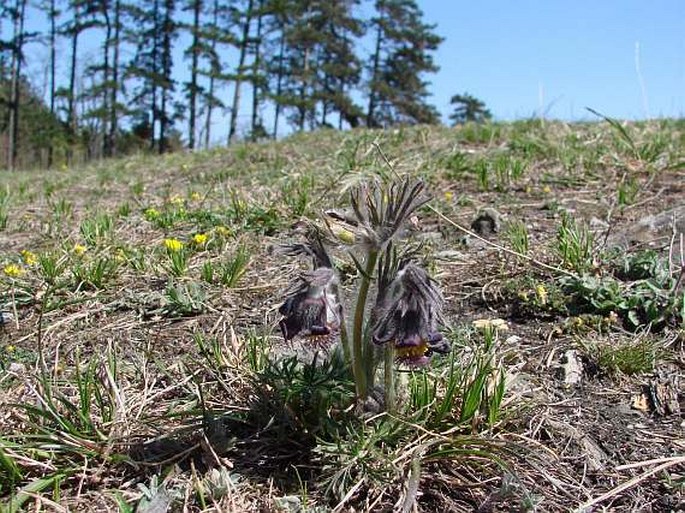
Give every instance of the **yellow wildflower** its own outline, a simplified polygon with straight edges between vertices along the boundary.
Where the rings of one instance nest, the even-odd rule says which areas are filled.
[[[194,244],[198,246],[202,246],[206,243],[208,238],[206,234],[202,233],[199,233],[194,235],[192,239]]]
[[[144,211],[144,216],[146,220],[151,221],[155,220],[160,217],[160,213],[157,209],[153,208],[149,208]]]
[[[538,284],[536,287],[535,292],[536,290],[536,296],[538,300],[541,305],[546,305],[547,303],[548,293],[546,289],[543,284]]]
[[[232,233],[230,229],[225,226],[218,226],[214,229],[215,233],[221,237],[226,238],[230,237]]]
[[[197,192],[195,191],[191,193],[190,198],[193,201],[197,201],[201,200],[201,195]]]
[[[181,251],[184,245],[182,242],[174,238],[169,238],[171,239],[165,239],[164,241],[164,245],[168,251],[173,252],[177,252]]]
[[[445,200],[449,202],[452,201],[454,194],[452,191],[445,191],[444,195],[445,199]]]
[[[28,250],[22,250],[20,253],[22,257],[25,264],[29,266],[35,265],[37,262],[37,258],[35,254]]]
[[[114,257],[117,262],[122,263],[126,261],[126,252],[121,248],[117,248],[115,252],[115,253]]]
[[[174,205],[179,206],[183,206],[185,202],[185,201],[181,196],[177,195],[173,195],[170,199],[169,202]]]
[[[547,185],[545,185],[542,190],[543,192],[543,193],[547,194],[551,193],[551,188]]]
[[[16,347],[15,346],[10,344],[6,346],[6,352],[11,353],[13,353],[16,349]]]
[[[76,255],[80,256],[84,254],[87,250],[87,247],[80,244],[75,244],[73,247],[73,251]]]
[[[14,278],[21,276],[25,271],[23,268],[15,264],[9,264],[4,267],[3,271],[5,275],[9,277]]]

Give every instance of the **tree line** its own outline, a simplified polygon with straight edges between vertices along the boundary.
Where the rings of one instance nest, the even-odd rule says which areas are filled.
[[[20,164],[52,166],[144,150],[162,153],[183,147],[191,149],[210,146],[217,119],[225,120],[226,144],[242,137],[253,139],[276,137],[286,124],[293,130],[311,130],[323,127],[382,127],[400,123],[439,123],[439,113],[428,101],[428,75],[438,70],[432,55],[442,41],[413,0],[37,0],[2,0],[0,11],[0,129],[3,163],[10,169]],[[42,44],[48,56],[43,77],[26,76],[32,55],[26,50]],[[28,28],[27,11],[45,18],[40,30]],[[238,123],[245,112],[250,121]]]

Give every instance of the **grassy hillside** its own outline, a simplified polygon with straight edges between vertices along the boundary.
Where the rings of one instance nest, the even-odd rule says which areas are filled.
[[[0,179],[0,506],[6,510],[221,511],[558,511],[605,507],[612,511],[673,511],[683,506],[685,463],[684,419],[685,317],[683,272],[685,201],[685,123],[667,120],[640,124],[566,124],[535,121],[494,125],[302,134],[274,143],[240,145],[215,151],[109,161],[88,168],[3,174]],[[282,244],[300,240],[307,221],[321,223],[326,209],[349,207],[349,192],[371,179],[391,180],[399,174],[423,178],[433,199],[413,219],[405,235],[417,244],[417,255],[441,287],[446,305],[444,333],[452,353],[434,359],[428,368],[401,371],[397,414],[390,415],[355,402],[350,369],[338,359],[311,364],[316,348],[282,341],[278,310],[290,281],[307,263],[278,251]],[[334,255],[344,293],[353,291],[362,278],[347,256],[355,247],[339,247]],[[495,234],[472,221],[489,206],[499,212]]]

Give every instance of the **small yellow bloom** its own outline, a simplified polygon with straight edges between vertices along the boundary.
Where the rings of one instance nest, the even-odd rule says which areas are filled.
[[[454,194],[452,191],[445,191],[444,196],[446,201],[450,202],[453,198]]]
[[[29,266],[35,265],[37,262],[37,258],[35,254],[28,250],[22,250],[20,253],[25,264]]]
[[[217,235],[221,237],[226,238],[230,237],[232,233],[230,229],[225,226],[217,226],[214,231]]]
[[[528,291],[519,291],[517,295],[518,295],[518,298],[525,302],[526,302],[529,300],[529,296]]]
[[[149,208],[144,211],[144,215],[145,219],[149,221],[153,221],[159,218],[160,217],[160,213],[157,209],[153,208]]]
[[[195,191],[191,193],[190,198],[193,201],[200,201],[202,197],[201,196],[198,192]]]
[[[536,296],[538,300],[541,305],[546,305],[547,303],[548,293],[546,289],[543,284],[538,284],[536,287],[535,292],[536,290]]]
[[[73,247],[73,251],[76,255],[80,256],[84,254],[87,250],[86,246],[84,246],[80,244],[75,244]]]
[[[169,202],[174,205],[177,206],[183,206],[185,202],[185,201],[182,197],[178,195],[175,195],[170,198]]]
[[[206,243],[208,238],[206,234],[202,233],[199,233],[194,235],[192,239],[194,244],[198,246],[202,246]]]
[[[176,252],[181,251],[184,246],[184,244],[180,241],[174,238],[170,238],[172,239],[165,239],[164,241],[164,245],[168,251],[172,252]]]
[[[547,185],[545,185],[542,190],[544,194],[548,194],[551,193],[551,188]]]
[[[126,252],[121,248],[117,248],[117,249],[114,256],[116,261],[120,263],[122,263],[126,261]]]
[[[18,277],[25,273],[25,270],[21,267],[15,264],[9,264],[4,267],[3,271],[6,276],[13,278]]]
[[[6,346],[6,352],[11,353],[13,353],[16,349],[16,347],[15,346],[10,344]]]

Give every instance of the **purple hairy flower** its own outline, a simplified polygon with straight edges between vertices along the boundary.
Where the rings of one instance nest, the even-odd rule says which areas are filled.
[[[433,353],[447,353],[450,347],[437,330],[438,325],[442,318],[442,296],[435,283],[421,267],[411,263],[400,270],[387,291],[383,291],[384,296],[380,304],[380,313],[373,329],[373,341],[378,344],[393,343],[397,362],[411,366],[421,366],[428,363]]]
[[[333,339],[340,327],[340,307],[335,292],[337,288],[337,281],[334,271],[328,267],[319,267],[313,271],[305,273],[297,278],[286,299],[279,309],[279,313],[283,316],[279,323],[284,339],[289,341],[297,337],[318,342],[325,342]]]

